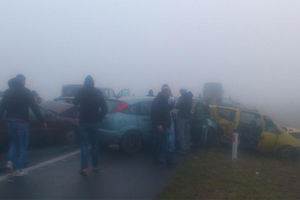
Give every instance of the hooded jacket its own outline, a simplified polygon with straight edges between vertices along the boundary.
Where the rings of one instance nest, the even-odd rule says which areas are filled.
[[[94,87],[94,83],[91,77],[87,77],[84,84],[83,88],[79,91],[74,100],[74,104],[79,106],[79,119],[80,123],[96,123],[103,120],[107,112],[107,106],[105,101],[104,96],[101,91],[95,88]]]
[[[39,108],[35,101],[33,96],[30,90],[26,88],[20,83],[14,79],[12,79],[8,82],[10,88],[6,90],[0,103],[0,118],[2,118],[3,113],[6,112],[6,119],[9,121],[28,122],[29,120],[29,109],[30,107],[33,112],[37,118],[40,122],[44,122],[44,120]]]

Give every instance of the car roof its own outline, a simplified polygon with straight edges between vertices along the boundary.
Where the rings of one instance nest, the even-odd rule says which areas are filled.
[[[122,97],[124,98],[114,99],[107,99],[107,101],[121,101],[125,102],[129,104],[133,104],[146,101],[151,101],[149,102],[153,101],[154,97]]]

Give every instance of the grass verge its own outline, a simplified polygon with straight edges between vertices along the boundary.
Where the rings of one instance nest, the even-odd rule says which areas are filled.
[[[230,153],[222,148],[216,149],[202,150],[192,153],[186,157],[178,168],[175,174],[171,179],[169,183],[159,196],[160,199],[248,199],[300,199],[300,161],[295,161],[284,160],[271,156],[267,156],[256,153],[246,152],[240,152],[239,159],[234,161],[231,160]]]

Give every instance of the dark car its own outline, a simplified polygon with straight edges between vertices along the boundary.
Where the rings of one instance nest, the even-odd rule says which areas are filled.
[[[50,107],[55,105],[51,103],[47,102],[40,105],[40,109],[42,114],[43,115],[48,126],[47,128],[43,128],[39,121],[36,118],[30,110],[30,118],[29,122],[30,128],[30,143],[29,147],[40,147],[45,145],[62,144],[68,144],[76,142],[76,132],[77,120],[65,114],[74,108],[69,104],[59,105],[57,104],[56,111],[50,108]],[[9,133],[7,123],[4,116],[4,120],[1,120],[0,125],[0,150],[7,150],[9,145]]]

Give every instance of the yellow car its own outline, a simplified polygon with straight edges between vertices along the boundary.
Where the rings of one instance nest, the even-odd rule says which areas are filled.
[[[210,114],[212,119],[215,120],[219,127],[221,133],[220,136],[220,140],[223,142],[232,142],[232,134],[235,132],[239,133],[240,137],[240,145],[244,147],[257,149],[263,152],[270,152],[277,153],[283,157],[296,157],[300,148],[300,141],[291,135],[286,131],[276,124],[271,118],[256,111],[245,110],[243,109],[231,107],[218,106],[212,105],[214,106],[210,106]]]

